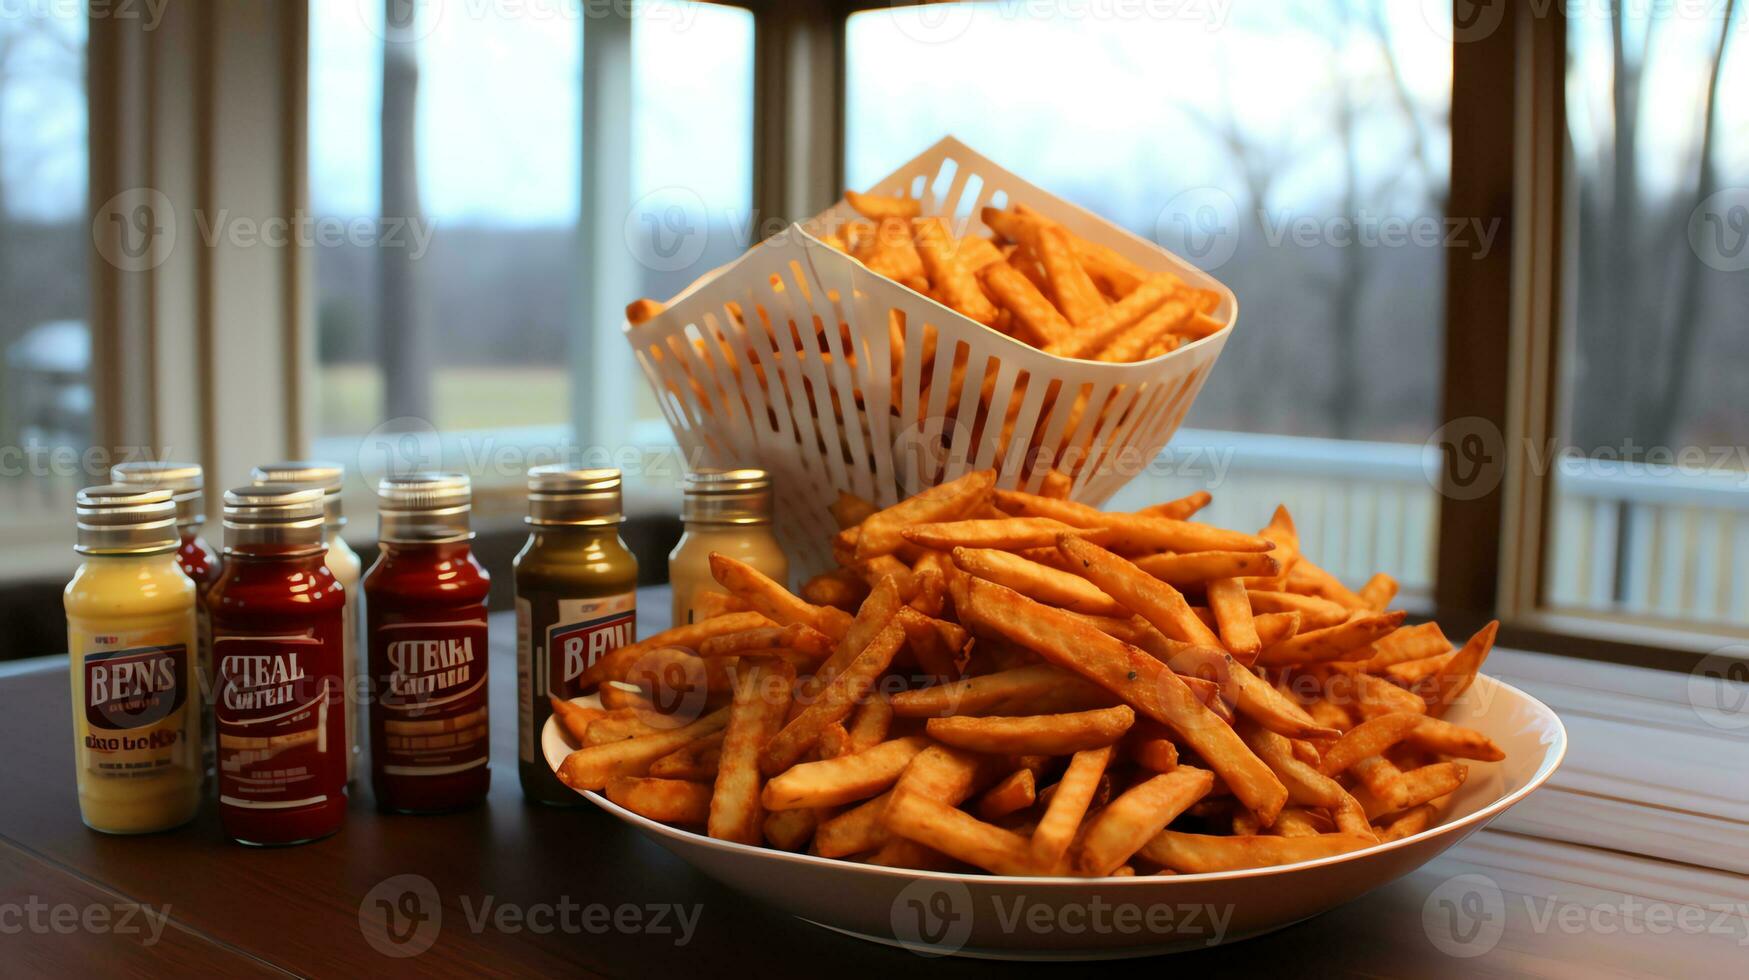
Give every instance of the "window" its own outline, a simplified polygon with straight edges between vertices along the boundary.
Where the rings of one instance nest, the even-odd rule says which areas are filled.
[[[1543,455],[1554,477],[1553,538],[1543,591],[1555,610],[1617,613],[1699,624],[1749,625],[1749,404],[1749,331],[1743,328],[1749,296],[1749,134],[1749,47],[1744,43],[1743,13],[1727,24],[1728,5],[1626,5],[1580,7],[1568,16],[1567,112],[1570,153],[1568,184],[1565,401],[1563,442]]]
[[[672,445],[667,429],[617,329],[617,310],[639,294],[665,298],[746,248],[751,207],[753,17],[748,11],[694,2],[638,6],[628,32],[588,5],[388,4],[412,20],[386,24],[379,5],[315,4],[311,7],[310,188],[317,223],[336,229],[332,247],[318,245],[315,261],[321,436],[316,450],[373,467],[377,450],[404,457],[395,429],[418,434],[417,462],[468,470],[478,484],[517,483],[524,467],[562,454]],[[629,72],[588,91],[584,61],[593,30],[607,66],[629,65]],[[622,180],[585,209],[584,153],[606,178]],[[584,118],[597,120],[598,132],[584,133]],[[600,228],[580,227],[585,211]]]
[[[1266,4],[1066,7],[984,4],[868,11],[851,16],[847,31],[846,181],[867,186],[943,135],[952,134],[1030,181],[1176,252],[1224,280],[1239,296],[1241,315],[1219,369],[1166,454],[1113,501],[1137,504],[1206,487],[1216,495],[1209,519],[1232,526],[1261,526],[1280,501],[1293,510],[1309,553],[1325,556],[1332,571],[1359,582],[1380,569],[1398,577],[1410,594],[1430,591],[1437,506],[1425,444],[1438,423],[1446,246],[1488,250],[1498,229],[1446,221],[1451,73],[1450,23],[1449,5],[1369,2],[1340,5],[1284,2]],[[1074,65],[1074,71],[1016,71],[1015,65]]]
[[[87,113],[85,93],[86,22],[78,5],[42,5],[20,15],[0,18],[0,525],[23,526],[64,519],[76,488],[104,480],[104,466],[91,473],[84,453],[93,441],[94,419],[86,264],[92,245],[87,207]]]

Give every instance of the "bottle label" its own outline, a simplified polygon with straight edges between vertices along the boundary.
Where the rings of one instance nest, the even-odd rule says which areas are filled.
[[[91,728],[103,731],[125,731],[152,726],[178,712],[186,702],[188,677],[188,650],[185,644],[140,647],[88,654],[84,661],[86,705],[86,718]]]
[[[372,641],[378,655],[372,659],[378,696],[377,723],[382,724],[380,757],[372,761],[381,773],[399,776],[441,776],[485,766],[490,759],[487,690],[487,621],[484,606],[458,609],[439,620],[384,611],[378,619]]]
[[[167,628],[97,633],[77,633],[72,639],[74,663],[79,665],[85,726],[80,745],[80,764],[93,775],[125,779],[158,775],[179,766],[193,769],[196,764],[196,717],[190,710],[191,659],[188,633]]]
[[[535,750],[536,732],[534,721],[532,656],[531,652],[532,609],[530,601],[521,596],[515,598],[517,651],[518,719],[518,739],[520,759],[526,763],[534,763],[536,756]]]
[[[558,602],[558,622],[548,628],[546,639],[546,675],[541,696],[549,694],[568,699],[579,695],[578,682],[585,671],[607,653],[635,642],[636,625],[635,592],[597,599],[563,599]]]
[[[216,680],[214,709],[218,734],[218,771],[221,804],[260,809],[283,809],[323,802],[343,791],[348,746],[345,735],[340,633],[342,618],[337,608],[328,623],[288,632],[247,632],[218,627],[214,637]]]
[[[577,681],[590,664],[610,651],[636,641],[636,594],[634,590],[599,598],[568,598],[541,591],[517,595],[518,685],[518,737],[521,760],[530,764],[540,761],[540,732],[551,713],[549,696],[571,699],[579,694]]]

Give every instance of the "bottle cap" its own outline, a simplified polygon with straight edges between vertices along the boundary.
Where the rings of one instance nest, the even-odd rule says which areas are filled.
[[[323,546],[324,518],[323,492],[320,488],[268,483],[230,489],[224,495],[223,518],[226,551],[257,546],[274,546],[284,548],[286,553],[321,550]]]
[[[417,543],[437,543],[470,539],[471,482],[465,474],[428,472],[382,478],[378,484],[379,541]]]
[[[206,521],[203,470],[198,463],[140,460],[116,464],[111,468],[110,477],[113,484],[164,489],[171,492],[176,505],[177,521],[180,525],[189,526],[202,524]]]
[[[118,483],[85,488],[77,493],[75,502],[76,534],[75,550],[81,554],[104,555],[142,555],[172,550],[178,545],[177,507],[171,490]]]
[[[345,469],[342,464],[323,461],[302,460],[277,462],[256,466],[251,473],[251,481],[258,485],[270,483],[319,488],[324,491],[325,522],[328,527],[336,529],[344,526],[346,522],[342,508],[342,492],[344,483]]]
[[[576,469],[560,463],[531,468],[527,474],[529,514],[525,521],[536,526],[603,526],[620,524],[623,520],[621,501],[622,478],[619,470],[610,468]]]
[[[683,484],[682,520],[695,523],[745,525],[769,524],[772,519],[771,483],[767,471],[757,468],[737,468],[733,469],[699,469],[689,473]]]

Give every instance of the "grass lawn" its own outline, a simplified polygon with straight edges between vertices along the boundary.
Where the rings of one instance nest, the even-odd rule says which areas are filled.
[[[559,424],[569,421],[569,384],[565,368],[559,367],[490,367],[440,368],[435,372],[433,396],[435,418],[428,420],[441,431],[465,429]],[[320,432],[327,434],[365,433],[383,421],[381,372],[372,365],[345,364],[322,367],[319,372]]]

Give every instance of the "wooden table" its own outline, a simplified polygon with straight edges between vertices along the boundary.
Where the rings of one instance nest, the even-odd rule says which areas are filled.
[[[844,937],[740,898],[593,808],[561,810],[524,803],[515,772],[513,622],[500,614],[491,621],[494,787],[485,806],[440,817],[383,816],[373,811],[368,786],[357,791],[344,830],[319,843],[287,849],[249,849],[224,840],[211,802],[191,826],[161,835],[122,839],[89,831],[79,820],[73,777],[65,658],[45,658],[0,675],[0,742],[7,756],[0,821],[0,973],[65,976],[99,971],[154,975],[177,971],[355,976],[385,971],[448,974],[577,974],[628,977],[683,970],[692,975],[813,975],[925,969],[948,976],[994,976],[1047,967],[929,958]],[[1703,975],[1740,970],[1749,957],[1749,918],[1724,919],[1703,934],[1629,929],[1636,913],[1659,903],[1712,906],[1749,899],[1743,877],[1498,830],[1482,832],[1415,874],[1335,911],[1264,938],[1173,957],[1171,966],[1195,969],[1383,976],[1560,974]],[[1439,919],[1423,915],[1451,878],[1478,873],[1498,883],[1506,900],[1504,932],[1484,955],[1459,959],[1438,951]],[[667,594],[653,589],[641,596],[643,636],[666,624]],[[387,918],[379,901],[407,901],[411,881],[431,904],[399,905],[410,914]],[[388,920],[413,938],[397,947],[384,932]],[[390,958],[377,949],[426,948],[414,958]],[[141,906],[164,922],[155,937]]]

